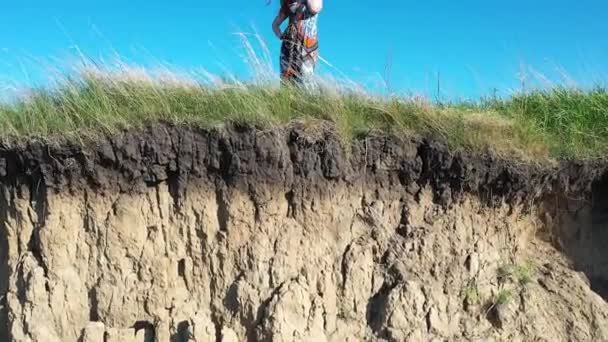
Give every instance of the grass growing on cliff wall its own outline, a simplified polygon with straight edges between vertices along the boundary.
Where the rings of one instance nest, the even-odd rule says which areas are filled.
[[[458,148],[475,149],[489,149],[502,154],[516,154],[529,158],[548,157],[593,158],[603,156],[608,150],[608,92],[604,89],[583,90],[559,88],[516,95],[505,99],[487,99],[472,103],[433,103],[422,98],[386,97],[371,96],[362,91],[341,89],[335,86],[321,85],[317,92],[309,93],[268,83],[215,82],[211,84],[169,74],[159,77],[149,75],[143,71],[124,69],[115,71],[86,68],[75,75],[62,80],[54,87],[35,89],[13,101],[0,105],[0,136],[22,138],[39,137],[63,137],[74,138],[112,132],[118,129],[141,126],[158,120],[211,127],[233,122],[245,122],[264,127],[284,125],[294,120],[326,120],[334,123],[345,141],[376,131],[384,131],[396,134],[419,134],[440,139]]]

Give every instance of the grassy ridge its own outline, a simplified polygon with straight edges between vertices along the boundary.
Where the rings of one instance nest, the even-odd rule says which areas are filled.
[[[546,136],[546,142],[553,155],[588,158],[603,157],[608,151],[608,92],[602,88],[598,88],[587,91],[583,91],[576,89],[556,88],[548,91],[536,91],[526,94],[515,96],[507,100],[497,101],[487,101],[486,107],[496,111],[502,115],[513,120],[527,122],[532,130],[530,134],[537,132]]]
[[[304,93],[296,89],[281,88],[274,85],[252,85],[225,83],[210,86],[188,79],[155,79],[140,74],[100,72],[92,70],[64,80],[55,87],[34,90],[15,101],[0,105],[0,135],[19,138],[60,136],[74,139],[122,128],[135,127],[158,120],[205,126],[216,126],[228,122],[249,122],[263,127],[286,124],[294,120],[328,120],[334,122],[345,140],[377,130],[399,134],[410,133],[426,135],[441,139],[457,148],[476,149],[489,149],[501,154],[515,154],[530,158],[548,157],[591,158],[602,157],[608,150],[608,92],[602,88],[588,91],[560,88],[517,95],[507,99],[483,99],[474,103],[452,103],[434,104],[419,98],[383,98],[370,96],[360,92],[339,90],[334,87],[322,87],[317,94]]]

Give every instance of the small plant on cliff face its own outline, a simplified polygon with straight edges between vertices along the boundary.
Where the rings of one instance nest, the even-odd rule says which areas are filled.
[[[506,305],[510,303],[513,297],[513,293],[512,290],[505,288],[501,288],[495,296],[491,301],[487,303],[487,309],[485,312],[485,316],[491,315],[494,316],[497,308],[500,306]]]
[[[471,279],[463,289],[461,293],[461,294],[464,298],[466,307],[467,306],[474,305],[481,303],[481,298],[479,290],[476,279]]]
[[[502,288],[496,296],[495,303],[495,305],[503,305],[508,304],[511,300],[513,296],[513,294],[511,290]]]
[[[497,277],[500,282],[505,282],[511,279],[511,277],[513,274],[514,265],[512,264],[505,264],[498,267],[497,272]]]
[[[500,282],[514,281],[515,282],[522,286],[529,284],[532,280],[534,272],[534,265],[530,262],[525,262],[522,264],[506,264],[499,267],[497,271],[497,277]]]
[[[467,287],[465,290],[465,297],[468,303],[471,304],[476,304],[480,302],[480,295],[477,286],[470,286],[472,287]]]
[[[519,265],[516,266],[514,274],[517,280],[520,285],[524,286],[531,282],[534,274],[534,266],[531,262],[526,262],[525,264]]]

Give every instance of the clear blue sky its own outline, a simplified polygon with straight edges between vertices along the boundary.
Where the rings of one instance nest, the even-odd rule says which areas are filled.
[[[518,74],[523,68],[535,70],[558,82],[564,82],[563,71],[581,85],[606,82],[608,74],[608,0],[463,0],[457,1],[435,0],[419,1],[397,0],[325,0],[325,8],[320,18],[321,54],[334,68],[322,64],[319,72],[343,73],[352,79],[373,86],[385,72],[386,65],[390,63],[390,81],[394,90],[401,92],[420,92],[434,96],[439,72],[443,97],[472,97],[489,93],[496,87],[502,94],[519,86]],[[243,51],[234,32],[258,32],[266,39],[275,57],[280,43],[273,38],[270,26],[278,5],[278,0],[267,8],[264,0],[148,0],[106,0],[102,1],[86,0],[4,0],[0,6],[0,81],[4,83],[18,82],[40,83],[48,65],[61,64],[75,56],[75,46],[95,59],[115,51],[128,60],[150,66],[161,60],[185,69],[205,68],[220,75],[226,69],[241,77],[246,77],[246,68],[242,61]]]

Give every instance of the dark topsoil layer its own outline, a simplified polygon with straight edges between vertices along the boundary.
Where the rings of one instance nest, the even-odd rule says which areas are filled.
[[[354,142],[350,151],[345,151],[330,128],[318,129],[311,133],[299,125],[262,131],[246,126],[234,126],[219,130],[209,130],[164,124],[157,124],[143,129],[134,129],[82,145],[65,143],[53,144],[37,141],[0,145],[0,184],[7,186],[23,185],[53,191],[77,191],[85,187],[99,192],[112,191],[131,192],[166,181],[174,193],[179,194],[186,183],[202,179],[220,182],[229,186],[248,186],[254,184],[281,184],[289,186],[299,182],[322,192],[324,182],[341,182],[345,184],[375,184],[387,188],[400,185],[409,192],[415,193],[421,186],[430,185],[438,202],[447,204],[463,193],[477,194],[489,204],[497,203],[502,199],[511,204],[557,194],[589,198],[606,173],[608,163],[566,161],[553,165],[540,165],[501,159],[489,154],[462,152],[453,152],[440,143],[420,138],[402,138],[387,136],[373,136]]]

